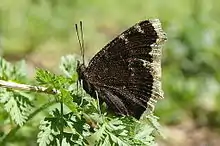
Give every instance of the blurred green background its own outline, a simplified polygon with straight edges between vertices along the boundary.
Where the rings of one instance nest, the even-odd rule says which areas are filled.
[[[55,71],[57,71],[58,63],[61,56],[71,54],[79,53],[79,48],[75,33],[74,24],[83,21],[86,47],[85,54],[88,60],[107,43],[121,32],[140,20],[152,18],[159,18],[168,37],[168,41],[163,49],[163,62],[162,66],[163,72],[163,87],[165,94],[165,99],[158,102],[156,109],[156,115],[160,117],[161,124],[164,126],[164,132],[167,139],[158,141],[162,145],[218,145],[220,142],[220,86],[220,72],[219,68],[220,58],[220,1],[214,0],[168,0],[164,1],[160,0],[110,0],[106,1],[100,0],[19,0],[0,0],[0,55],[11,61],[23,59],[27,60],[31,75],[35,67],[41,67]]]

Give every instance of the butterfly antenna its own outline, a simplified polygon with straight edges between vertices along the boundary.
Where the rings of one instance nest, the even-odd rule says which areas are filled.
[[[83,64],[85,64],[84,51],[85,50],[84,39],[83,26],[83,24],[81,20],[80,22],[80,26],[81,40],[82,41],[81,45],[82,49],[81,47],[82,51],[81,50],[82,53]]]
[[[78,25],[77,24],[75,24],[76,33],[78,41],[80,47],[80,52],[83,60],[83,64],[84,64],[84,49],[83,49],[82,40],[80,39],[80,37],[79,37],[79,29],[78,29]],[[80,23],[80,27],[81,27],[81,23]],[[81,36],[83,35],[81,34]],[[81,21],[80,21],[81,22]],[[82,37],[81,38],[82,38]]]

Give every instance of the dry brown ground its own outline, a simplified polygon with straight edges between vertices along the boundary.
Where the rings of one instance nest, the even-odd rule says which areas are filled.
[[[178,125],[172,126],[164,126],[163,132],[166,137],[165,139],[161,139],[157,142],[160,143],[157,145],[162,146],[220,146],[220,133],[219,133],[213,129],[213,130],[207,127],[196,127],[192,120],[188,120]]]

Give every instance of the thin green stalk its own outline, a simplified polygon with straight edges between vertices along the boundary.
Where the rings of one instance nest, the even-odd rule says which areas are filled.
[[[63,126],[63,120],[64,122],[63,118],[63,114],[64,116],[63,111],[63,103],[61,100],[60,105],[61,117],[60,118],[61,126],[60,133],[61,131],[60,136],[60,138],[59,143],[60,141],[60,146],[62,146],[63,135],[63,131],[64,127]]]

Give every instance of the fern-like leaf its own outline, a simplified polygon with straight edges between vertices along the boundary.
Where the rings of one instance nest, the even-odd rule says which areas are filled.
[[[80,60],[78,59],[80,58],[74,55],[66,55],[68,56],[64,56],[61,58],[61,62],[59,67],[64,74],[68,77],[71,78],[75,78],[73,79],[77,80],[77,75],[76,71],[77,67],[77,63],[76,60]]]
[[[61,143],[66,143],[70,145],[86,145],[87,143],[88,142],[84,139],[85,135],[83,134],[88,133],[88,128],[85,127],[86,123],[86,122],[84,119],[73,116],[73,113],[69,113],[62,116],[62,115],[57,108],[52,112],[51,117],[46,117],[42,123],[40,127],[40,132],[38,135],[38,140],[37,140],[39,144],[40,145],[44,146],[45,144],[50,145],[59,145],[60,140],[63,142]]]
[[[15,122],[17,124],[20,126],[22,126],[26,121],[27,120],[32,108],[32,105],[28,98],[19,94],[15,94],[15,93],[13,94],[14,96],[9,97],[7,101],[5,102],[4,106],[5,110],[9,113],[11,117]]]
[[[56,133],[54,129],[52,129],[52,125],[51,125],[52,123],[48,121],[42,120],[39,127],[40,131],[38,134],[38,137],[37,142],[39,145],[40,146],[45,146],[49,145],[52,141],[54,141],[55,136],[59,134],[58,133],[57,131]]]

